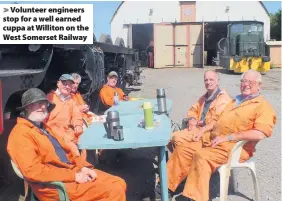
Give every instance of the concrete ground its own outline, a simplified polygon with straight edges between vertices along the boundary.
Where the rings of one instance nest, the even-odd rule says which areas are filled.
[[[240,75],[231,74],[220,68],[211,68],[199,69],[195,68],[187,69],[146,69],[143,73],[144,78],[142,87],[140,92],[134,92],[129,95],[134,96],[152,98],[156,97],[156,88],[165,88],[168,99],[169,97],[173,102],[171,119],[179,123],[185,116],[188,109],[204,92],[203,75],[204,71],[208,69],[216,69],[220,76],[222,89],[226,89],[231,96],[235,96],[240,92],[239,88],[240,84]],[[261,142],[257,146],[257,151],[255,157],[260,193],[260,200],[265,201],[276,201],[281,200],[281,71],[278,69],[273,69],[270,72],[263,76],[263,82],[262,93],[271,104],[277,113],[277,122],[272,137]],[[254,199],[254,192],[251,174],[249,170],[242,169],[234,171],[238,182],[238,194],[229,196],[230,200],[239,201],[251,200]],[[218,175],[214,175],[211,180],[211,195],[212,201],[219,200],[217,196],[219,192]]]
[[[181,123],[182,118],[185,117],[188,108],[204,93],[205,89],[203,83],[203,74],[206,69],[212,69],[214,68],[196,69],[198,68],[184,69],[177,69],[170,68],[166,69],[144,69],[141,81],[143,84],[139,87],[129,87],[130,96],[135,97],[156,98],[156,88],[164,88],[168,97],[173,101],[171,116],[171,120]],[[277,69],[273,69],[263,77],[263,87],[262,92],[272,105],[277,113],[277,122],[272,137],[261,142],[257,146],[257,151],[255,157],[260,193],[260,201],[276,201],[281,200],[281,71]],[[142,193],[147,189],[153,189],[156,169],[154,165],[155,163],[156,149],[151,148],[145,149],[125,150],[126,157],[112,163],[102,162],[97,168],[102,169],[110,173],[118,175],[125,179],[128,185],[127,201],[137,201]],[[9,166],[8,168],[3,165],[4,159],[0,163],[0,201],[4,201],[8,200],[13,201],[22,200],[23,188],[23,182],[15,176]],[[238,182],[238,193],[229,195],[229,200],[236,201],[246,201],[254,199],[254,194],[252,178],[249,170],[242,169],[234,171]],[[239,93],[239,83],[240,75],[235,75],[227,73],[223,69],[218,68],[221,80],[221,88],[225,88],[232,97]],[[218,174],[214,174],[211,179],[210,186],[211,191],[210,196],[212,201],[218,201],[219,187],[219,179]],[[5,141],[2,136],[0,142]],[[1,180],[1,176],[6,179]]]

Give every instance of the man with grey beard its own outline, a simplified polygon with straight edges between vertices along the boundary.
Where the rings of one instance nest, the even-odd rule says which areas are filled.
[[[36,88],[31,88],[24,93],[22,97],[22,107],[17,108],[22,111],[22,116],[17,119],[17,123],[9,136],[7,150],[12,160],[18,168],[36,196],[40,200],[59,200],[57,190],[45,183],[56,181],[63,182],[65,186],[69,199],[73,201],[92,201],[105,200],[126,201],[126,183],[120,178],[106,173],[96,169],[81,156],[76,154],[60,135],[56,135],[44,122],[47,117],[49,112],[54,108],[54,104],[49,101],[44,92]]]

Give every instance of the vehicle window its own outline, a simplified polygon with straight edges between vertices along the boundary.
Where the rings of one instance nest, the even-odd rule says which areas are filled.
[[[252,24],[250,30],[252,32],[257,32],[258,30],[258,28],[256,24]]]
[[[242,24],[235,24],[231,26],[231,32],[235,33],[235,32],[239,33],[237,32],[243,32],[244,30],[244,25]]]

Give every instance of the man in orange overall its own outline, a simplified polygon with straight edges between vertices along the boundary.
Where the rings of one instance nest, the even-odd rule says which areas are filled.
[[[76,73],[73,73],[71,74],[74,80],[74,82],[72,86],[71,96],[73,100],[81,112],[82,118],[85,122],[84,129],[86,129],[91,123],[96,122],[100,122],[104,123],[106,120],[106,115],[102,115],[100,116],[96,115],[90,111],[89,112],[89,107],[86,103],[81,95],[78,91],[78,88],[81,82],[81,77],[80,75]],[[86,159],[93,164],[98,161],[91,161],[98,156],[96,154],[96,149],[95,151],[91,150],[83,150],[82,154],[84,155],[85,159]],[[102,155],[103,151],[104,150],[99,150],[98,155]],[[94,157],[90,157],[93,155],[94,153]]]
[[[74,102],[71,97],[71,91],[74,81],[72,76],[68,74],[63,74],[59,79],[57,83],[57,87],[58,87],[55,91],[51,91],[47,96],[48,100],[57,106],[50,113],[46,119],[46,124],[51,127],[55,134],[63,136],[68,141],[72,142],[74,149],[78,141],[79,136],[83,133],[83,123],[82,116],[78,108]],[[79,153],[76,147],[78,155]]]
[[[8,139],[7,150],[12,160],[19,169],[25,179],[28,183],[38,199],[41,200],[55,201],[59,200],[57,190],[45,183],[56,181],[63,182],[66,188],[68,196],[71,201],[104,201],[106,200],[125,201],[126,197],[125,193],[126,189],[126,183],[120,178],[106,173],[96,169],[89,163],[74,153],[72,151],[60,136],[54,134],[51,128],[47,126],[44,122],[49,112],[54,108],[53,104],[49,102],[44,92],[36,88],[32,88],[25,92],[22,97],[22,107],[18,108],[24,111],[22,117],[17,118],[17,123],[11,132]]]
[[[110,72],[107,78],[107,84],[103,86],[101,90],[100,91],[100,98],[102,102],[106,107],[110,107],[119,102],[117,101],[128,101],[129,99],[129,97],[125,94],[121,88],[116,87],[116,86],[118,79],[118,75],[116,72],[112,71],[113,72]],[[118,96],[118,100],[115,100],[114,97],[114,93],[117,92]]]
[[[204,134],[211,130],[226,106],[232,100],[230,96],[223,90],[219,89],[219,81],[220,83],[219,75],[214,71],[210,70],[205,72],[204,77],[204,81],[205,87],[207,91],[188,111],[187,116],[188,121],[187,128],[173,133],[172,138],[168,146],[171,152],[175,146],[188,142],[197,141],[202,137],[209,138],[209,136],[203,136]]]
[[[276,113],[272,107],[260,92],[262,82],[260,73],[253,70],[249,70],[242,75],[241,84],[241,94],[237,96],[227,105],[210,133],[210,139],[209,143],[204,144],[202,140],[194,142],[187,142],[176,147],[167,163],[167,170],[169,193],[170,197],[181,182],[187,177],[185,186],[181,196],[187,200],[204,201],[209,201],[209,182],[211,175],[220,166],[227,163],[230,151],[237,142],[243,140],[248,141],[245,145],[242,150],[240,161],[244,162],[252,157],[257,143],[261,140],[272,135],[273,128],[276,123]],[[159,200],[160,196],[160,186],[158,183],[153,193],[143,200]]]
[[[78,88],[81,82],[81,77],[80,75],[76,73],[73,73],[71,74],[74,80],[74,84],[72,85],[72,89],[71,94],[72,98],[78,107],[82,115],[82,118],[86,121],[87,125],[89,125],[93,122],[105,122],[105,115],[101,115],[101,116],[96,115],[90,111],[89,112],[89,107],[86,103],[81,95],[78,91]]]

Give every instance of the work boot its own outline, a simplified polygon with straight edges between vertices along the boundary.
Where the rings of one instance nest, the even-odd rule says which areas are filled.
[[[154,190],[149,192],[148,195],[143,195],[142,200],[143,201],[161,201],[161,188],[159,183],[158,183]],[[173,197],[172,193],[168,188],[168,195],[169,201],[172,201],[172,197]]]

